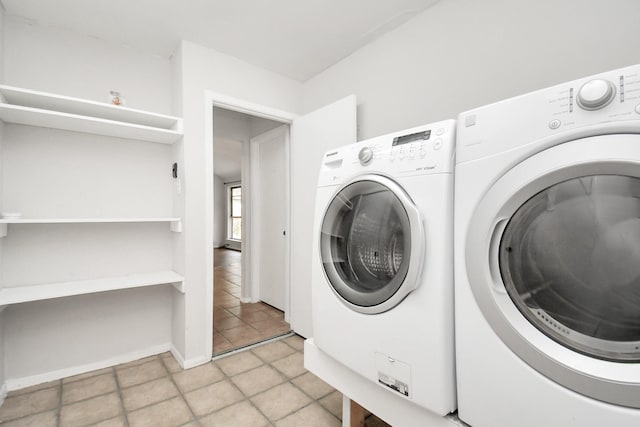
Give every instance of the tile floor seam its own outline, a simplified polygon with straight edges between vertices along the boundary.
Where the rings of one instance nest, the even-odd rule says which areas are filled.
[[[124,403],[124,397],[122,393],[122,388],[119,381],[115,366],[113,366],[112,369],[112,375],[114,376],[116,384],[116,391],[117,391],[120,402],[120,406],[122,411],[122,415],[124,419],[125,427],[129,427],[128,411],[127,411],[125,406]]]
[[[106,374],[108,372],[100,372],[102,371],[111,370],[116,366],[108,366],[108,367],[97,369],[93,371],[86,372],[77,374],[70,377],[67,377],[60,379],[62,385],[74,384],[80,381],[86,380],[93,377]],[[66,383],[63,383],[63,379],[67,381]],[[81,378],[73,379],[77,377]],[[88,374],[92,374],[88,376]]]
[[[100,424],[103,423],[119,418],[117,415],[116,417],[108,418],[109,419],[99,421],[86,425],[86,427],[92,427]],[[127,422],[126,419],[127,418],[123,416],[125,419],[125,423]]]
[[[201,420],[201,419],[212,415],[232,406],[233,406],[246,400],[248,400],[244,394],[243,395],[245,398],[238,401],[233,402],[224,406],[220,407],[216,409],[211,412],[206,413],[200,416],[196,416],[195,420]],[[235,386],[229,378],[226,379]],[[185,396],[185,401],[187,402],[187,406],[189,406],[188,402]],[[239,387],[235,387],[241,393],[243,392],[237,388]],[[209,385],[216,384],[221,381],[217,382]]]
[[[245,400],[259,413],[266,419],[270,426],[275,427],[275,422],[273,421],[252,401],[251,397],[249,397],[241,391],[245,397]],[[257,394],[253,396],[256,396],[261,393],[257,393]]]
[[[268,389],[261,392],[255,394],[250,397],[240,389],[240,393],[244,396],[244,400],[249,404],[259,413],[266,419],[270,427],[275,427],[275,422],[270,419],[252,400],[252,397],[254,397],[261,393],[271,389],[284,383],[284,382],[272,387],[268,388]],[[268,363],[263,361],[256,355],[264,364],[254,368],[256,369],[262,366],[269,365]],[[237,376],[250,371],[252,369],[238,373],[233,376]],[[228,377],[232,383],[232,377]],[[253,353],[250,349],[249,352],[253,354]],[[276,368],[270,367],[274,370]],[[220,369],[224,373],[225,372]]]
[[[320,401],[326,397],[332,394],[336,389],[331,386],[331,391],[325,394],[315,398],[308,393],[300,387],[299,387],[292,381],[295,379],[300,378],[308,373],[312,372],[307,370],[305,367],[306,372],[290,379],[289,382],[295,387],[310,398],[311,402],[307,405],[290,414],[291,415],[300,411],[316,403],[324,410],[332,416],[334,417],[340,422],[343,420],[327,409]]]
[[[59,412],[58,410],[60,407],[60,401],[61,397],[59,397],[58,400],[58,405],[56,408],[52,408],[43,410],[36,412],[30,412],[22,416],[5,420],[0,420],[0,425],[7,422],[13,422],[18,421],[22,419],[37,415],[38,415],[51,411],[55,410]],[[27,394],[31,394],[32,393],[27,393],[22,395],[17,395],[19,396],[23,396]],[[50,387],[48,388],[52,388],[54,387]],[[59,392],[60,396],[61,392]],[[4,406],[4,404],[0,407]],[[42,389],[45,390],[47,389]],[[42,390],[37,390],[40,391]],[[6,403],[6,398],[5,401]],[[58,416],[59,418],[59,413]]]
[[[190,393],[201,390],[209,386],[220,383],[220,382],[224,381],[224,377],[220,379],[216,380],[215,381],[193,389],[187,390],[189,391],[183,392],[178,386],[178,392],[183,395],[189,393]],[[202,365],[198,365],[200,366],[204,366],[204,364]],[[176,384],[177,385],[178,384],[174,382],[174,384]],[[210,363],[212,362],[207,362]],[[224,371],[223,374],[224,376]]]
[[[116,390],[112,390],[99,394],[93,395],[89,397],[81,399],[71,402],[65,404],[65,403],[61,404],[60,408],[64,407],[74,405],[74,404],[86,402],[95,398],[102,397],[103,397],[118,391]]]
[[[322,405],[319,402],[319,401],[312,398],[312,401],[310,402],[306,405],[286,415],[278,420],[276,421],[280,421],[301,411],[315,404],[317,404],[325,411],[333,417],[336,418],[337,421],[341,422],[342,420],[328,410]]]
[[[288,383],[298,390],[311,399],[310,403],[306,405],[275,420],[274,424],[279,421],[283,419],[316,402],[316,400],[294,384],[292,380],[300,377],[304,375],[308,372],[305,367],[305,372],[294,377],[289,378],[288,376],[270,363],[267,363],[270,367],[278,372],[281,376],[285,378],[284,382],[277,385],[252,396],[254,397],[258,395],[274,388],[282,385]],[[281,360],[295,353],[292,353],[279,359],[272,361],[273,362]],[[294,348],[296,353],[300,353],[300,351]]]
[[[292,386],[300,391],[306,396],[310,398],[312,402],[317,400],[303,390],[294,383],[293,382],[292,380],[299,378],[306,374],[306,372],[304,373],[299,375],[295,377],[289,378],[286,382],[290,383]]]
[[[59,427],[60,425],[61,414],[62,406],[62,387],[63,383],[62,379],[60,379],[57,386],[59,390],[58,395],[58,405],[56,409],[56,426]]]
[[[294,347],[288,343],[286,342],[286,338],[283,338],[282,342],[287,345],[293,349],[297,352],[301,352],[303,351]],[[291,337],[299,337],[299,335],[298,335],[294,332],[292,336],[291,334]],[[304,338],[300,337],[301,338],[304,340]]]
[[[269,420],[275,426],[277,422],[291,415],[292,415],[302,408],[298,409],[286,414],[281,417],[277,419],[272,421],[266,414],[262,414]],[[286,381],[282,383],[256,394],[252,396],[255,397],[263,393],[265,393],[274,388],[282,385],[286,383],[288,381]],[[310,403],[304,406],[305,407],[315,402],[316,401],[312,399]],[[252,398],[248,398],[254,406],[256,406],[251,399]],[[262,413],[258,407],[257,409]]]
[[[195,414],[185,395],[185,394],[175,381],[173,372],[169,372],[169,370],[161,360],[163,366],[167,372],[169,380],[173,383],[177,390],[179,395],[185,403],[192,417],[192,420],[197,420],[199,419]],[[176,373],[189,371],[188,369],[183,369]],[[164,400],[165,401],[170,400],[177,396],[174,396]],[[188,391],[191,392],[197,390],[196,389]],[[164,401],[154,403],[154,404],[158,404]],[[211,384],[218,383],[215,382]],[[151,406],[150,404],[146,406]],[[188,422],[184,424],[189,424]]]
[[[318,397],[319,398],[315,398],[294,383],[293,382],[294,379],[300,378],[310,372],[311,371],[308,371],[289,380],[289,381],[293,386],[297,388],[306,395],[314,401],[318,401],[322,399],[332,393],[335,389],[331,386],[331,391]]]

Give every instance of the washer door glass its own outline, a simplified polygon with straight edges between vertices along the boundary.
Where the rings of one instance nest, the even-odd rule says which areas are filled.
[[[378,305],[388,300],[400,289],[407,274],[411,252],[411,238],[409,217],[399,197],[384,183],[385,179],[381,177],[380,182],[371,180],[360,180],[346,186],[335,196],[329,205],[322,222],[320,241],[320,251],[324,270],[329,282],[337,294],[350,304],[363,307],[370,307]]]
[[[517,210],[508,223],[502,236],[499,251],[500,270],[507,292],[522,314],[543,333],[562,344],[577,351],[603,359],[618,361],[640,361],[640,179],[626,176],[606,175],[592,175],[568,180],[551,186],[532,197]]]

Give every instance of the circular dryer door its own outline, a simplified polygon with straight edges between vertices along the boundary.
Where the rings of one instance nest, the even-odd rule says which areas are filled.
[[[619,405],[640,408],[640,135],[607,135],[566,142],[536,154],[517,165],[497,180],[477,205],[468,231],[465,258],[469,280],[475,298],[484,315],[505,344],[533,368],[566,387],[585,395]]]
[[[562,345],[590,356],[616,361],[640,361],[640,178],[627,176],[595,174],[570,179],[547,187],[522,204],[509,220],[501,237],[498,261],[502,278],[509,296],[523,315],[542,332]]]
[[[319,244],[323,268],[330,286],[342,302],[355,311],[368,314],[384,312],[398,304],[416,287],[422,265],[423,253],[423,227],[418,209],[400,186],[391,179],[377,175],[363,175],[345,184],[333,197],[324,214]]]

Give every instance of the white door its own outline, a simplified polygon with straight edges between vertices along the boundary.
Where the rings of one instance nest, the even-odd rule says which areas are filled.
[[[288,308],[286,303],[288,298],[287,289],[287,251],[286,244],[288,224],[287,205],[288,175],[287,164],[287,143],[289,132],[289,125],[284,125],[251,139],[252,189],[252,197],[253,237],[253,247],[251,251],[254,269],[254,283],[258,290],[259,299],[264,302],[286,312]]]
[[[312,337],[311,292],[311,276],[312,232],[314,220],[315,198],[317,183],[322,157],[327,150],[356,142],[357,138],[356,105],[356,97],[352,95],[296,119],[292,122],[291,143],[291,272],[290,284],[291,300],[290,321],[292,329],[297,333],[306,338]]]

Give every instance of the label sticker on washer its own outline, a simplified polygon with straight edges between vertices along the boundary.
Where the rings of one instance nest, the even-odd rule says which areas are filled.
[[[381,384],[391,389],[408,397],[409,395],[409,389],[407,384],[388,375],[378,371],[378,379]]]

